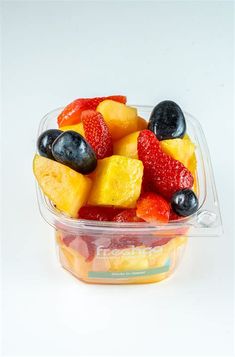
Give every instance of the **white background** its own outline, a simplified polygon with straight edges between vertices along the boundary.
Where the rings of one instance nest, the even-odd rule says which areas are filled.
[[[232,217],[232,129],[233,75],[232,2],[202,2],[198,1],[176,2],[88,2],[6,1],[2,3],[3,17],[3,55],[2,59],[3,93],[2,137],[4,166],[3,177],[3,304],[3,355],[136,355],[177,355],[181,356],[202,355],[232,355],[232,240],[234,236]],[[219,238],[192,238],[187,252],[177,273],[170,279],[158,284],[130,286],[105,286],[87,285],[78,281],[60,268],[55,255],[53,231],[40,217],[36,200],[31,164],[34,152],[37,127],[42,116],[51,109],[66,104],[77,97],[116,94],[126,94],[130,103],[154,104],[164,99],[173,99],[200,120],[205,132],[211,153],[222,212],[225,234]]]

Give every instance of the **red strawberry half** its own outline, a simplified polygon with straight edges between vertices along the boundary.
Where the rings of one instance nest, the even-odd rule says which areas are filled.
[[[136,237],[128,236],[121,236],[117,238],[113,237],[110,244],[109,249],[124,249],[128,248],[137,247],[142,245],[142,240]]]
[[[152,192],[148,192],[150,193],[145,193],[141,195],[141,196],[137,202],[137,208],[136,212],[138,217],[141,218],[147,222],[154,223],[166,223],[169,221],[170,207],[169,203],[162,197]]]
[[[154,248],[155,247],[164,245],[168,243],[172,238],[173,237],[158,237],[160,238],[152,237],[147,237],[143,239],[143,243],[145,246]]]
[[[113,221],[118,222],[143,222],[144,220],[138,217],[137,217],[136,213],[136,209],[128,209],[124,210],[118,214],[113,218]]]
[[[71,235],[67,235],[65,234],[63,238],[63,243],[68,247],[78,252],[84,257],[87,262],[92,260],[94,257],[96,253],[96,247],[94,243],[94,238],[92,237],[87,236]]]
[[[184,188],[192,188],[194,180],[192,175],[190,171],[180,162],[174,159],[162,151],[159,142],[154,133],[149,130],[144,130],[140,132],[138,139],[138,155],[139,159],[143,162],[144,168],[144,175],[146,182],[151,182],[154,186],[155,190],[161,194],[169,200],[175,192]]]
[[[81,121],[81,114],[83,110],[89,110],[87,109],[95,110],[99,104],[101,102],[107,99],[108,99],[119,102],[125,104],[126,102],[126,97],[124,96],[119,95],[116,95],[112,96],[103,97],[87,98],[83,98],[77,99],[72,102],[65,107],[58,117],[57,120],[59,127],[60,127],[77,124]]]
[[[174,220],[182,219],[182,217],[178,215],[171,209],[170,214],[169,220],[171,221]]]
[[[122,209],[110,207],[92,206],[84,206],[80,208],[79,213],[79,218],[82,219],[90,220],[103,221],[112,221],[115,216],[119,214],[122,210]]]
[[[86,110],[82,112],[81,119],[83,124],[85,135],[87,140],[94,150],[98,159],[102,159],[106,157],[111,156],[113,152],[113,148],[112,139],[109,129],[103,118],[102,114],[99,113],[94,110]]]

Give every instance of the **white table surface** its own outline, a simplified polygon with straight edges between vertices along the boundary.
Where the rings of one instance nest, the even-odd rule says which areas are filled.
[[[4,1],[3,6],[3,55],[2,59],[3,93],[2,137],[3,149],[3,332],[3,355],[59,355],[99,356],[114,355],[175,355],[179,356],[210,355],[232,355],[232,295],[233,287],[232,270],[234,227],[232,223],[232,120],[232,104],[233,100],[232,65],[232,2],[107,2],[58,2],[36,1],[22,2]],[[126,94],[130,103],[155,104],[164,99],[173,99],[201,121],[209,144],[221,206],[225,234],[218,238],[192,238],[183,261],[176,274],[170,279],[158,284],[130,286],[105,286],[87,285],[78,281],[60,268],[55,255],[53,231],[40,217],[36,201],[34,182],[31,167],[34,152],[36,131],[40,118],[51,109],[66,104],[77,97],[116,94]]]

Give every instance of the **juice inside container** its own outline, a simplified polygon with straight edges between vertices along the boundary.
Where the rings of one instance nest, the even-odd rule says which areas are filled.
[[[37,184],[37,194],[40,211],[45,220],[54,228],[55,238],[59,260],[63,268],[82,281],[89,283],[114,284],[133,284],[158,282],[167,278],[173,274],[181,260],[189,239],[199,236],[217,235],[221,234],[221,221],[218,202],[208,149],[204,135],[199,122],[188,113],[184,113],[187,125],[187,135],[195,145],[194,160],[197,164],[193,173],[194,177],[194,184],[192,189],[198,197],[198,208],[196,212],[187,217],[170,221],[166,224],[159,224],[140,221],[136,222],[98,221],[72,218],[57,209],[53,203],[44,194]],[[59,108],[47,114],[42,120],[39,127],[39,135],[48,129],[57,128],[57,119],[63,108]],[[149,106],[134,106],[138,112],[138,116],[148,120],[153,109]],[[126,148],[114,143],[114,150],[120,150],[117,154],[125,155]],[[142,121],[138,130],[144,129],[145,125]],[[117,142],[121,142],[122,138],[116,138]]]

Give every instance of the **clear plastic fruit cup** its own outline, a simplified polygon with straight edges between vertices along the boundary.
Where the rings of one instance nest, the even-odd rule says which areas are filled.
[[[115,284],[126,284],[158,282],[172,275],[182,258],[189,237],[205,236],[216,236],[221,234],[222,228],[219,206],[210,158],[204,134],[198,121],[190,114],[184,112],[187,125],[187,133],[196,146],[196,152],[197,166],[195,190],[199,200],[199,208],[196,213],[186,218],[171,222],[166,225],[160,225],[139,222],[133,223],[101,222],[85,220],[81,220],[70,218],[57,210],[54,206],[44,195],[37,184],[37,193],[39,208],[43,217],[55,230],[56,243],[59,260],[62,266],[77,278],[88,283]],[[40,124],[38,135],[49,128],[57,128],[57,117],[63,108],[59,108],[45,115]],[[147,120],[153,108],[149,106],[142,106],[136,105],[139,115]]]

